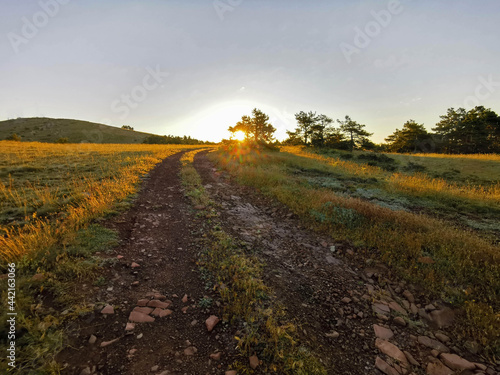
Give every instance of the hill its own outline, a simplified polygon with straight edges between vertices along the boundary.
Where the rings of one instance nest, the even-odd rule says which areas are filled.
[[[129,144],[142,143],[144,139],[153,134],[119,128],[102,124],[84,121],[69,119],[37,118],[20,118],[4,121],[0,121],[0,141],[14,133],[20,136],[23,141],[54,142],[60,138],[67,138],[70,143],[120,143]]]

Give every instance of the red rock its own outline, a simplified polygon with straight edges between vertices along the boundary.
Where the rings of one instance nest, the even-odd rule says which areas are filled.
[[[198,351],[196,347],[192,346],[189,347],[184,350],[184,354],[187,356],[192,356],[198,352],[196,351]]]
[[[439,361],[434,361],[436,362],[430,362],[427,366],[426,373],[429,375],[454,375],[454,371],[447,367]]]
[[[418,342],[423,345],[429,348],[438,350],[438,351],[442,352],[447,353],[451,350],[448,350],[450,349],[440,342],[436,340],[434,340],[426,336],[418,336]]]
[[[397,303],[393,301],[389,303],[389,307],[390,309],[395,311],[406,316],[407,315],[408,315],[407,311],[403,308]]]
[[[402,351],[396,346],[388,341],[377,338],[375,344],[378,349],[383,353],[394,359],[398,360],[403,366],[408,367],[408,361],[406,357]]]
[[[237,371],[233,370],[228,370],[230,371],[226,371],[225,374],[226,375],[237,375]]]
[[[147,304],[148,307],[152,307],[164,309],[168,308],[170,305],[170,303],[159,301],[161,300],[150,300]]]
[[[145,314],[150,314],[154,309],[150,307],[136,307],[132,310],[138,312]]]
[[[189,306],[185,306],[187,307],[184,307],[180,310],[185,314],[186,314],[188,309],[189,309]]]
[[[183,304],[184,303],[187,303],[188,302],[188,298],[187,294],[185,294],[182,299]]]
[[[217,353],[210,354],[210,358],[217,361],[220,360],[222,352],[221,354],[221,352],[217,352]]]
[[[411,303],[410,306],[410,310],[412,313],[413,314],[417,314],[418,312],[418,307],[413,303]]]
[[[100,345],[101,347],[105,347],[110,345],[119,340],[119,338],[109,341],[102,342]]]
[[[372,306],[373,311],[378,314],[385,315],[389,314],[390,313],[390,309],[387,305],[380,303],[374,303]]]
[[[411,364],[418,367],[419,365],[418,361],[416,361],[412,354],[410,352],[406,351],[403,352],[410,363]]]
[[[396,324],[403,327],[406,326],[407,323],[406,322],[402,317],[395,317],[393,320],[395,324]]]
[[[414,303],[415,301],[415,299],[413,295],[409,290],[405,290],[403,293],[403,295],[410,303]]]
[[[141,266],[137,263],[136,262],[132,262],[131,264],[131,268],[137,268]]]
[[[450,368],[454,370],[460,371],[467,370],[471,370],[475,369],[476,366],[472,363],[461,357],[455,354],[444,353],[440,355],[440,357],[443,363]]]
[[[394,336],[394,333],[390,329],[374,324],[373,327],[376,337],[377,337],[384,340],[388,340]]]
[[[143,307],[147,306],[147,304],[149,301],[149,299],[141,299],[137,301],[137,306]]]
[[[135,281],[130,284],[133,286],[138,286],[140,284],[139,281]]]
[[[437,332],[439,333],[435,333],[435,337],[441,341],[441,342],[445,343],[451,340],[450,339],[447,335]]]
[[[166,296],[158,293],[155,293],[153,296],[154,299],[162,300],[166,300]]]
[[[254,356],[249,357],[249,364],[252,369],[256,369],[259,365],[259,360],[257,356],[256,355],[252,355]]]
[[[446,307],[444,308],[439,310],[435,310],[431,312],[430,313],[430,318],[433,323],[439,328],[448,327],[452,325],[455,318],[455,314],[452,309]]]
[[[131,331],[135,329],[135,323],[131,323],[129,321],[126,325],[125,331]]]
[[[121,255],[117,255],[117,259],[119,260],[125,258]]]
[[[220,320],[217,316],[213,315],[212,315],[208,318],[207,319],[205,323],[208,331],[209,332],[211,332],[214,328],[220,321]]]
[[[487,366],[483,365],[485,364],[479,363],[474,363],[476,367],[480,370],[485,371],[487,370]]]
[[[347,304],[351,302],[351,299],[347,297],[343,297],[345,298],[342,298],[341,302],[342,300],[342,302]]]
[[[129,321],[134,322],[140,323],[147,322],[154,322],[155,320],[156,319],[146,314],[136,311],[132,311],[129,316]]]
[[[101,310],[101,314],[114,314],[114,309],[112,305],[107,305]]]
[[[385,374],[390,375],[400,375],[398,371],[392,367],[386,362],[379,357],[377,355],[375,362],[375,367],[379,370]]]

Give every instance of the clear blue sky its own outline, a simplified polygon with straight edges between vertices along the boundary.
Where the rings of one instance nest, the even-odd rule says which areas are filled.
[[[158,0],[154,1],[43,0],[39,1],[3,1],[0,6],[0,119],[38,116],[81,119],[119,126],[128,124],[139,130],[162,134],[188,135],[216,141],[228,136],[226,129],[256,106],[269,114],[280,138],[295,127],[294,112],[313,110],[337,119],[349,115],[375,134],[373,140],[379,142],[410,118],[431,129],[449,107],[469,107],[479,103],[500,113],[500,21],[500,2],[496,0],[473,1],[415,0],[365,1],[343,0],[330,1],[264,0]]]

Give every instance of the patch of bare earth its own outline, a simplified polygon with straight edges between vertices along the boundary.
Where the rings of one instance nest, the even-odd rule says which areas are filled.
[[[249,251],[255,252],[265,263],[264,282],[272,289],[292,320],[300,327],[300,338],[322,361],[330,374],[491,374],[496,374],[499,369],[490,364],[480,363],[472,342],[466,343],[455,340],[447,330],[455,321],[455,312],[440,301],[430,301],[418,289],[399,280],[382,264],[358,255],[348,244],[339,242],[306,228],[286,207],[250,188],[238,185],[226,173],[218,171],[208,159],[204,151],[195,156],[194,164],[210,197],[219,205],[223,229],[237,239],[245,243]]]
[[[200,223],[194,216],[179,181],[180,153],[166,159],[150,173],[131,209],[105,225],[119,231],[120,243],[110,258],[115,260],[102,271],[106,281],[103,286],[82,285],[82,289],[94,288],[92,299],[96,303],[94,312],[83,317],[69,326],[66,347],[58,356],[58,361],[66,366],[63,374],[216,374],[223,373],[234,359],[233,335],[227,325],[219,322],[212,331],[208,332],[205,321],[212,315],[221,316],[218,306],[200,307],[198,302],[209,294],[200,280],[196,264],[199,240],[197,236]]]

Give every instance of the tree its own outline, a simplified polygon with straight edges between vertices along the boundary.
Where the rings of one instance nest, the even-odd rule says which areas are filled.
[[[134,130],[134,128],[132,126],[128,125],[124,125],[120,128],[128,130]]]
[[[242,119],[234,126],[230,126],[228,129],[229,132],[234,133],[241,130],[245,135],[245,140],[254,142],[257,144],[270,144],[273,140],[273,135],[276,130],[269,122],[269,116],[262,112],[261,110],[254,108],[252,112],[252,117],[248,116],[242,116]]]
[[[316,117],[315,116],[315,121],[311,128],[311,144],[316,147],[322,147],[325,145],[325,141],[327,137],[329,132],[333,130],[330,126],[333,121],[332,119],[325,115],[322,114]]]
[[[388,144],[387,149],[392,152],[415,152],[420,149],[420,145],[430,137],[430,135],[424,127],[424,125],[416,123],[414,120],[408,120],[403,126],[401,130],[397,129],[392,135],[388,136],[385,140]]]
[[[269,116],[265,114],[259,109],[255,108],[252,112],[253,116],[252,121],[254,133],[254,141],[259,143],[262,142],[266,144],[271,142],[273,139],[273,135],[276,130],[269,122]]]
[[[307,113],[302,111],[294,115],[298,123],[298,127],[296,129],[297,134],[301,136],[303,140],[305,145],[307,145],[309,139],[312,134],[313,130],[313,126],[315,125],[317,120],[316,113],[311,111]]]
[[[367,141],[367,138],[373,135],[373,133],[370,133],[364,130],[365,125],[357,123],[357,122],[352,120],[349,116],[345,116],[345,121],[337,120],[340,125],[340,130],[349,137],[350,141],[350,149],[352,152],[355,148],[360,147],[362,143]]]
[[[436,133],[443,151],[449,153],[488,153],[500,151],[500,117],[493,111],[482,106],[478,106],[468,111],[463,108],[458,108],[456,111],[453,107],[448,109],[446,115],[440,116],[441,120],[433,129]]]

